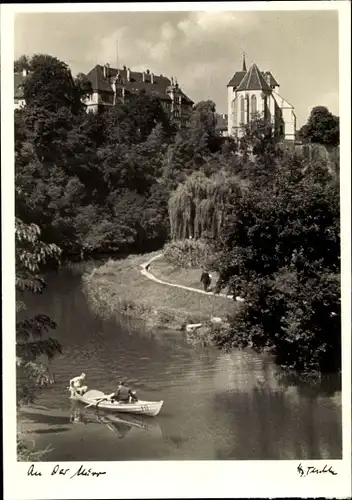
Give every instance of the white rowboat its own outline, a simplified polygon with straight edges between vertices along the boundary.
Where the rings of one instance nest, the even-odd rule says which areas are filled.
[[[112,401],[108,399],[103,399],[109,397],[102,392],[95,390],[88,390],[85,394],[81,395],[76,392],[74,392],[71,398],[79,401],[87,405],[101,409],[123,413],[128,413],[152,416],[158,415],[161,410],[164,401],[145,401],[139,400],[136,402],[127,403]]]

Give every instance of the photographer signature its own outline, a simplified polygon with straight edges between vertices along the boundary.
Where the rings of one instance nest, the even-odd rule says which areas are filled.
[[[311,474],[318,474],[329,473],[333,475],[338,475],[336,474],[338,473],[333,470],[332,466],[324,465],[323,469],[319,469],[313,466],[306,466],[305,468],[301,463],[297,468],[298,473],[301,477],[305,477]]]

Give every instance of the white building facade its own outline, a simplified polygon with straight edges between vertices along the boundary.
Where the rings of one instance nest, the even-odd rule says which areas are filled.
[[[270,71],[262,72],[258,69],[257,64],[253,64],[247,72],[245,60],[243,59],[242,70],[235,73],[228,84],[228,135],[233,137],[240,136],[243,132],[243,126],[249,124],[254,117],[258,115],[272,124],[273,130],[276,136],[283,140],[290,141],[294,141],[296,132],[296,119],[293,106],[280,96],[278,92],[279,85],[273,76]]]

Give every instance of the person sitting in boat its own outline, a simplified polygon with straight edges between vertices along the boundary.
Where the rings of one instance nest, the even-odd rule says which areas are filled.
[[[132,391],[132,389],[126,385],[124,381],[120,381],[117,391],[110,396],[111,401],[116,401],[124,403],[130,403],[138,401],[135,391]]]
[[[85,379],[86,375],[85,373],[81,373],[81,375],[73,378],[70,381],[70,385],[69,387],[71,392],[71,396],[73,396],[75,392],[81,395],[82,395],[88,390],[87,386],[83,386],[83,380]]]

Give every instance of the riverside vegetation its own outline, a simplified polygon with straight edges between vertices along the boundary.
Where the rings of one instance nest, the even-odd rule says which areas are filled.
[[[212,326],[207,335],[213,343],[225,349],[248,346],[269,350],[280,365],[296,371],[314,372],[339,371],[341,364],[340,260],[338,120],[324,107],[315,108],[300,134],[303,146],[291,149],[281,144],[268,125],[256,115],[243,130],[243,139],[222,138],[217,134],[214,102],[203,101],[195,105],[188,130],[177,130],[164,112],[158,100],[141,93],[101,114],[87,114],[81,99],[92,92],[89,82],[82,73],[74,79],[67,64],[49,55],[38,54],[30,58],[23,56],[16,63],[16,70],[29,69],[29,75],[24,84],[26,107],[15,111],[15,149],[17,286],[39,294],[45,288],[39,276],[39,265],[49,258],[49,265],[61,250],[63,256],[86,256],[100,253],[131,254],[127,259],[109,262],[84,279],[87,293],[111,312],[120,309],[162,326],[200,321],[211,314],[227,318],[226,327]],[[19,323],[17,340],[19,401],[34,395],[35,386],[50,382],[44,369],[39,369],[35,361],[42,355],[52,356],[60,351],[59,342],[44,335],[54,326],[50,318],[38,317],[27,323]],[[218,278],[217,288],[246,298],[241,306],[224,298],[198,294],[149,282],[139,271],[139,264],[149,259],[143,253],[159,250],[165,245],[164,260],[155,266],[156,275],[195,285],[201,264],[208,266]]]
[[[141,274],[141,266],[158,253],[147,254],[131,256],[117,261],[111,260],[84,276],[84,288],[93,309],[100,314],[112,315],[116,312],[143,319],[147,327],[179,329],[189,323],[196,323],[208,320],[212,311],[225,317],[233,311],[235,306],[233,301],[209,295],[199,294],[193,292],[156,283]],[[160,266],[159,260],[152,263],[153,271]],[[169,280],[167,275],[158,275],[162,279]],[[179,279],[178,284],[189,284]]]

